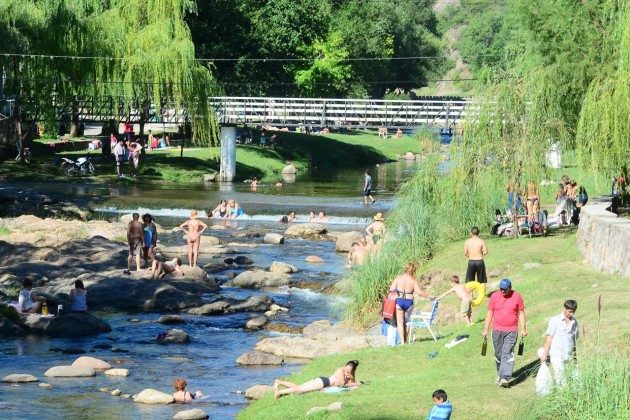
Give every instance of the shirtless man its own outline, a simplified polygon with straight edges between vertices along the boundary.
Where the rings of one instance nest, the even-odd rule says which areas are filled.
[[[485,286],[487,279],[485,265],[483,258],[488,252],[485,242],[479,238],[479,229],[476,227],[471,227],[471,238],[466,241],[464,245],[464,249],[465,255],[468,259],[468,264],[465,281],[467,282],[475,280],[475,275],[477,281]]]
[[[175,259],[165,262],[159,262],[155,259],[152,263],[151,272],[151,278],[162,278],[165,274],[175,272],[181,276],[185,276],[181,268],[182,263],[179,258],[173,258]]]
[[[351,249],[348,255],[348,267],[355,265],[359,265],[364,264],[366,260],[368,255],[367,249],[359,243],[355,242],[351,245]]]
[[[208,227],[206,224],[197,219],[198,215],[197,210],[193,210],[188,221],[182,223],[179,227],[187,233],[188,251],[188,256],[189,266],[192,267],[196,266],[201,236]]]
[[[460,311],[461,314],[468,325],[473,325],[471,318],[471,308],[472,296],[471,292],[467,290],[465,286],[459,283],[460,281],[458,275],[453,275],[451,278],[451,288],[435,299],[439,300],[451,293],[455,293],[456,296],[461,300]]]
[[[143,237],[143,226],[139,219],[139,213],[133,213],[132,217],[132,221],[129,222],[127,229],[127,238],[129,246],[129,252],[127,268],[123,273],[129,275],[131,274],[131,265],[134,255],[136,260],[136,266],[138,273],[140,270],[140,257],[144,246]]]

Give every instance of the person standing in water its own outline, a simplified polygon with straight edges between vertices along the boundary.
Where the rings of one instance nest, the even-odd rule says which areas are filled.
[[[473,225],[470,232],[471,238],[466,241],[464,245],[464,249],[465,255],[468,259],[468,263],[465,281],[467,282],[476,280],[484,286],[487,282],[487,278],[485,264],[483,258],[488,252],[485,242],[479,238],[479,229]]]
[[[193,267],[196,266],[198,258],[198,253],[200,244],[201,236],[208,227],[206,224],[198,220],[198,214],[197,210],[193,210],[190,215],[190,219],[179,226],[187,235],[189,267]]]
[[[367,205],[368,203],[368,197],[371,201],[372,205],[375,201],[371,194],[372,188],[372,179],[370,175],[369,176],[369,171],[366,170],[364,176],[364,187],[363,191],[364,197],[364,204]]]

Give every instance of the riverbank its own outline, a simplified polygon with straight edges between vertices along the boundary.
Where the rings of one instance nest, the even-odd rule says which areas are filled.
[[[616,369],[630,368],[629,336],[626,328],[630,290],[627,279],[595,272],[582,260],[577,249],[575,229],[567,228],[555,232],[547,237],[518,239],[486,238],[489,250],[487,261],[489,274],[498,275],[490,281],[506,277],[512,279],[514,288],[523,294],[527,312],[528,335],[523,356],[517,356],[515,370],[518,384],[509,389],[501,389],[494,383],[495,373],[491,344],[486,358],[479,355],[482,341],[480,335],[486,310],[484,304],[474,312],[474,326],[469,328],[460,322],[436,327],[443,338],[436,342],[426,338],[404,347],[369,349],[316,359],[287,380],[299,383],[318,376],[331,374],[339,366],[352,359],[360,360],[357,378],[369,383],[354,391],[341,394],[328,394],[317,392],[275,400],[270,395],[246,408],[240,415],[240,419],[289,418],[304,415],[310,408],[340,401],[343,407],[335,418],[417,418],[426,416],[432,405],[431,394],[437,388],[445,389],[454,404],[454,418],[536,418],[536,412],[531,410],[541,401],[535,397],[534,381],[537,350],[541,345],[548,318],[561,312],[564,300],[571,298],[578,301],[577,317],[582,335],[578,343],[578,367],[585,369],[596,359],[615,360]],[[462,275],[466,266],[462,255],[463,241],[458,241],[447,247],[421,268],[419,275],[441,273]],[[621,404],[611,406],[620,419],[629,414],[627,394],[620,396]],[[469,339],[449,350],[443,345],[460,334],[470,334]],[[460,305],[453,296],[442,300],[440,311],[446,308],[457,309]],[[582,405],[586,409],[600,410],[598,395]],[[448,288],[444,280],[441,286],[430,291],[433,295]],[[438,355],[432,359],[427,356],[435,351]],[[601,295],[601,315],[597,312]],[[557,408],[571,410],[576,405]],[[595,418],[584,412],[585,417]],[[558,418],[559,414],[547,418]]]
[[[379,139],[375,133],[360,132],[348,134],[311,135],[289,132],[276,132],[277,138],[274,148],[240,144],[237,148],[237,180],[241,181],[255,177],[269,181],[281,178],[282,169],[289,163],[294,164],[299,173],[315,168],[349,168],[360,167],[397,159],[408,152],[418,154],[423,150],[418,136],[406,136],[402,139]],[[103,157],[99,150],[91,152],[96,169],[97,175],[86,179],[99,182],[133,183],[142,182],[202,183],[204,175],[212,175],[219,171],[220,147],[184,148],[183,157],[179,146],[166,150],[148,151],[141,159],[139,175],[136,179],[127,178],[120,181],[115,175],[115,165],[113,159]],[[33,158],[30,164],[21,164],[9,159],[0,165],[0,180],[37,180],[72,179],[65,176],[59,167],[51,166],[55,156],[73,158],[86,155],[86,142],[75,142],[74,146],[63,143],[52,148],[49,142],[41,143],[37,142],[33,152]]]

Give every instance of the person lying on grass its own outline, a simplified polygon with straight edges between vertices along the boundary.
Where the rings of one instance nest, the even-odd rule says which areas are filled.
[[[347,387],[353,389],[361,385],[356,380],[355,375],[356,369],[360,363],[356,360],[346,362],[346,365],[337,369],[333,375],[329,377],[317,377],[300,385],[286,381],[282,381],[277,379],[274,383],[275,397],[277,399],[285,395],[294,394],[300,394],[313,391],[322,390],[331,387]],[[280,387],[286,387],[281,390]]]

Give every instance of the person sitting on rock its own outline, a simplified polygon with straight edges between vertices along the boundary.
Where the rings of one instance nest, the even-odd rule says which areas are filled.
[[[150,269],[151,271],[151,278],[161,278],[165,276],[165,274],[175,272],[184,277],[184,273],[181,268],[182,262],[180,258],[175,258],[171,260],[164,262],[154,260]]]
[[[172,395],[176,403],[183,403],[181,404],[189,403],[196,399],[203,397],[203,393],[198,390],[193,394],[185,390],[187,383],[184,379],[180,378],[173,379],[173,384],[175,391]]]
[[[34,313],[32,314],[40,313],[42,306],[46,303],[46,299],[41,296],[37,296],[32,292],[33,284],[31,278],[25,278],[23,281],[23,285],[24,289],[19,293],[19,307],[21,312],[26,313]]]
[[[87,293],[83,284],[82,280],[75,280],[74,288],[70,290],[68,301],[70,302],[71,306],[71,312],[79,313],[83,313],[87,312]]]
[[[361,385],[355,380],[356,369],[359,364],[358,360],[353,360],[346,363],[346,365],[337,369],[333,375],[329,377],[317,377],[300,385],[285,381],[275,380],[274,385],[275,394],[274,392],[275,400],[285,395],[294,394],[300,394],[308,392],[320,390],[331,387],[347,387],[353,389]],[[281,390],[281,386],[286,388]]]

